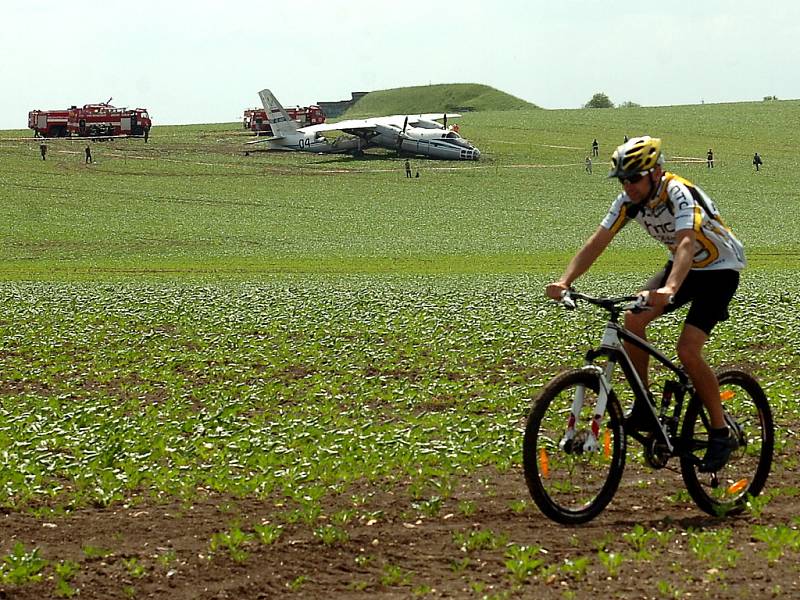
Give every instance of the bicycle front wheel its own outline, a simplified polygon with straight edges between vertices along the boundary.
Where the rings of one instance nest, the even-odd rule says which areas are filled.
[[[553,379],[538,396],[528,417],[523,443],[523,462],[526,481],[531,496],[542,512],[551,519],[562,524],[575,524],[587,522],[597,516],[613,498],[622,477],[625,462],[626,440],[622,425],[622,414],[618,401],[611,391],[597,434],[595,443],[586,443],[592,434],[592,423],[600,387],[600,379],[598,373],[584,369],[577,369],[565,372]],[[574,424],[574,429],[570,428],[570,418],[576,395],[583,398],[582,406]]]
[[[727,424],[738,443],[727,464],[716,474],[699,473],[697,468],[707,446],[708,417],[701,401],[695,395],[688,405],[681,432],[681,442],[685,451],[681,458],[681,471],[687,490],[699,508],[708,513],[717,516],[737,514],[744,510],[748,497],[755,497],[761,492],[767,480],[771,468],[774,443],[774,425],[771,410],[765,394],[755,378],[742,370],[726,369],[717,373],[721,397]]]

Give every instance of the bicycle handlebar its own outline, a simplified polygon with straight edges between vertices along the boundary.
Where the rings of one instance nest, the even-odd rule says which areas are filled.
[[[591,296],[577,292],[573,290],[564,290],[561,294],[560,302],[568,309],[575,309],[577,305],[576,300],[581,300],[600,307],[610,312],[620,312],[628,310],[635,312],[640,312],[649,308],[646,302],[644,294],[605,298]]]

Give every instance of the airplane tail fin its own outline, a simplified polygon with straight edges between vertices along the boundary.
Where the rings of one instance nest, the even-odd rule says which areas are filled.
[[[274,136],[279,137],[283,137],[295,133],[299,127],[297,123],[290,117],[269,89],[264,89],[258,92],[267,115],[268,120]]]

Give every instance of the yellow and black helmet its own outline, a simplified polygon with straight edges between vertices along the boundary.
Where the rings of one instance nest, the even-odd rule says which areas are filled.
[[[664,161],[661,149],[661,139],[648,136],[632,138],[618,147],[611,156],[611,170],[608,175],[609,178],[617,178],[624,179],[639,173],[647,172],[658,165],[662,165]]]

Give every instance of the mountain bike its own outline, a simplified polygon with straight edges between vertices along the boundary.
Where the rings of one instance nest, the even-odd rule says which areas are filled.
[[[700,509],[715,516],[737,514],[744,510],[748,500],[761,492],[770,472],[774,442],[774,423],[767,397],[756,379],[745,371],[730,368],[717,371],[725,421],[739,445],[720,472],[701,473],[698,469],[707,446],[709,417],[686,372],[649,343],[619,324],[619,317],[626,311],[648,310],[640,296],[598,298],[567,290],[561,298],[566,308],[575,308],[580,301],[603,308],[609,316],[599,347],[587,351],[583,367],[565,371],[551,380],[538,395],[528,416],[523,443],[523,462],[526,481],[530,494],[541,511],[552,520],[564,524],[584,523],[598,516],[614,497],[622,478],[625,465],[628,438],[642,444],[644,460],[653,469],[664,469],[672,458],[679,458],[680,472],[689,495]],[[635,369],[623,341],[641,349],[666,368],[668,375],[658,400],[652,396]],[[645,407],[644,424],[626,426],[626,419],[612,383],[612,376],[618,364],[638,406]]]

